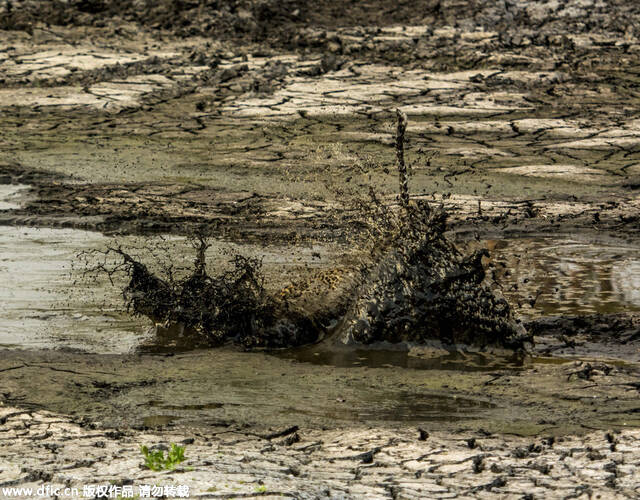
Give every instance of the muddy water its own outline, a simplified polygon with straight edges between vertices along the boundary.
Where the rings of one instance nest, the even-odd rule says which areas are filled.
[[[142,424],[148,427],[157,427],[169,425],[173,423],[196,422],[232,414],[247,413],[255,406],[260,406],[263,411],[265,406],[271,406],[268,412],[273,412],[285,418],[295,415],[314,420],[336,421],[342,424],[349,422],[397,422],[416,423],[428,421],[460,421],[487,418],[496,405],[483,398],[465,397],[425,391],[393,390],[387,387],[383,390],[362,388],[357,394],[352,392],[339,394],[327,388],[319,395],[320,399],[313,402],[309,396],[298,394],[298,390],[292,391],[291,397],[287,399],[287,394],[275,393],[276,398],[269,401],[269,391],[273,387],[265,387],[264,383],[253,381],[259,388],[250,390],[245,384],[239,384],[232,388],[235,393],[233,397],[223,396],[220,401],[200,404],[191,403],[179,404],[169,401],[151,401],[139,404],[137,411],[143,415]],[[193,393],[188,400],[195,401]],[[305,383],[301,382],[301,388],[305,388]]]
[[[275,354],[245,353],[224,349],[180,353],[121,355],[154,345],[147,320],[132,318],[122,313],[118,289],[104,280],[85,280],[71,264],[77,251],[101,248],[109,241],[101,234],[75,230],[0,227],[0,300],[4,306],[0,316],[0,343],[4,349],[0,361],[4,376],[0,386],[7,401],[94,416],[113,423],[122,422],[153,427],[186,423],[201,425],[232,421],[272,424],[301,423],[391,422],[474,425],[534,433],[541,427],[532,420],[545,421],[549,412],[564,430],[563,417],[573,400],[557,405],[547,395],[550,380],[566,380],[566,362],[554,363],[524,362],[512,357],[470,352],[448,352],[443,349],[401,349],[379,346],[369,349],[326,350],[321,344]],[[539,314],[549,312],[581,312],[602,307],[625,309],[639,307],[635,285],[640,279],[636,272],[640,258],[632,248],[538,239],[492,242],[494,264],[508,262],[512,282],[536,281],[546,287]],[[315,247],[288,249],[272,248],[264,252],[268,277],[284,279],[306,265],[327,266],[332,254],[327,248]],[[523,396],[514,385],[507,400],[502,388],[476,387],[480,380],[492,382],[496,369],[523,375],[514,377],[537,388],[536,396]],[[616,425],[632,421],[624,414],[627,402],[606,411],[602,425]],[[165,242],[170,253],[191,259],[187,243],[180,237]],[[231,248],[227,243],[217,242],[212,251]],[[549,291],[562,284],[564,294],[552,295]],[[47,354],[43,349],[64,350],[56,354]],[[135,238],[121,240],[135,247]],[[528,407],[539,404],[533,417]],[[69,352],[69,348],[85,352]]]
[[[135,347],[145,336],[146,324],[122,312],[118,291],[104,280],[83,280],[81,273],[73,272],[73,263],[78,252],[104,247],[109,240],[99,233],[66,229],[19,227],[0,227],[0,302],[3,306],[0,321],[0,347],[20,349],[76,349],[85,351],[111,353],[126,352]],[[20,194],[30,186],[21,185],[0,185],[0,211],[20,208]]]
[[[193,250],[184,238],[159,239],[151,247],[156,255],[151,255],[141,239],[133,237],[111,239],[99,233],[68,229],[0,227],[0,301],[4,305],[0,314],[0,347],[39,349],[77,349],[89,352],[106,354],[127,353],[144,344],[148,350],[153,347],[153,335],[150,331],[151,323],[146,319],[133,317],[124,311],[121,290],[126,284],[125,275],[112,275],[113,284],[103,273],[84,274],[88,267],[76,258],[79,253],[103,249],[117,241],[148,263],[152,269],[166,264],[169,253],[178,273],[187,267],[193,256]],[[330,256],[328,248],[310,245],[303,247],[242,248],[243,253],[255,254],[259,253],[263,260],[267,280],[276,285],[294,277],[300,269],[323,265]],[[212,245],[207,259],[218,267],[224,267],[227,261],[225,256],[240,249],[239,245],[218,241]],[[98,257],[87,260],[89,268],[98,262]]]
[[[457,351],[450,352],[439,346],[408,349],[380,344],[357,349],[347,347],[327,346],[322,344],[295,349],[289,349],[276,354],[281,358],[296,360],[300,362],[343,367],[359,367],[382,368],[397,367],[414,370],[455,370],[468,372],[477,371],[485,371],[503,368],[516,368],[522,366],[522,360],[516,355],[500,353],[492,353]]]
[[[98,247],[105,244],[106,238],[100,234],[66,229],[43,229],[20,227],[0,227],[0,281],[4,284],[0,289],[0,301],[3,305],[0,323],[0,346],[6,347],[38,349],[47,348],[69,348],[108,353],[129,351],[140,342],[145,330],[145,322],[134,320],[122,311],[117,290],[103,282],[82,281],[71,269],[74,256],[79,251]]]
[[[496,271],[495,275],[505,294],[512,302],[520,304],[519,312],[526,316],[608,313],[616,313],[628,311],[640,311],[640,253],[636,247],[611,244],[605,245],[578,239],[529,238],[525,239],[488,241]]]
[[[103,276],[82,276],[83,266],[73,267],[77,252],[104,248],[112,240],[98,233],[67,229],[41,229],[21,227],[0,227],[0,300],[3,304],[0,326],[0,346],[25,348],[69,348],[98,353],[127,353],[144,344],[146,352],[155,349],[147,320],[134,318],[124,312],[119,291],[124,284],[124,276],[115,276],[114,286]],[[518,313],[527,317],[544,315],[606,313],[640,310],[640,252],[630,246],[597,244],[576,239],[535,238],[511,240],[491,240],[486,243],[492,253],[490,269],[506,297],[518,307]],[[440,368],[482,370],[511,364],[514,360],[487,358],[480,354],[464,354],[442,351],[424,358],[410,355],[409,351],[385,348],[349,350],[313,346],[280,354],[306,362],[344,366],[395,366],[413,369]],[[263,257],[266,277],[272,288],[283,286],[302,269],[327,267],[338,250],[317,245],[291,248],[264,248],[217,241],[210,250],[209,261],[222,268],[225,264],[224,252],[239,251]],[[171,238],[160,242],[166,255],[179,256],[177,269],[191,261],[192,250],[184,238]],[[132,248],[142,248],[139,239],[129,237],[118,240]]]

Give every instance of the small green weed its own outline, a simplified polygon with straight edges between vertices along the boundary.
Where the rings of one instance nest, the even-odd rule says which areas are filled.
[[[160,450],[151,450],[146,446],[141,446],[141,451],[145,459],[145,466],[154,471],[169,470],[174,469],[177,465],[185,460],[184,454],[185,448],[184,446],[179,446],[173,443],[165,458],[164,451]]]
[[[264,485],[260,485],[255,487],[255,492],[258,493],[263,493],[267,492],[267,487]]]

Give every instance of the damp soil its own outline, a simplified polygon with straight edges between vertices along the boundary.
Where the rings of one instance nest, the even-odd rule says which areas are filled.
[[[445,429],[480,428],[520,434],[580,432],[587,429],[634,426],[636,401],[634,381],[639,371],[637,324],[632,313],[586,315],[569,300],[565,301],[568,314],[549,316],[543,309],[544,301],[520,310],[535,338],[535,353],[525,356],[498,350],[474,349],[468,346],[384,344],[357,347],[324,342],[296,349],[249,353],[230,348],[185,351],[171,345],[172,334],[157,337],[146,317],[135,321],[122,312],[121,284],[83,279],[84,268],[71,267],[78,249],[102,248],[112,240],[99,234],[76,230],[8,227],[2,230],[4,282],[8,283],[2,334],[6,340],[1,360],[2,393],[6,403],[89,417],[106,425],[159,427],[170,425],[205,427],[232,423],[259,426],[295,425],[322,426],[401,423]],[[341,250],[318,247],[302,247],[296,252],[275,251],[266,254],[265,272],[272,285],[286,281],[286,274],[299,275],[308,265],[326,266],[313,256],[320,252],[329,263]],[[564,267],[553,269],[547,252],[537,253],[545,244],[560,244],[557,240],[543,239],[488,241],[484,245],[528,251],[535,270],[551,281],[565,278]],[[186,238],[158,239],[157,245],[166,245],[170,254],[182,253],[187,267],[191,249]],[[598,291],[585,279],[572,293],[611,302],[605,286]],[[18,267],[24,256],[35,255],[41,264],[18,281],[10,270]],[[212,259],[219,247],[240,249],[247,254],[265,251],[260,247],[222,242],[210,250]],[[585,259],[583,248],[563,242],[565,260]],[[590,244],[591,251],[601,255],[620,253],[621,247]],[[615,279],[604,259],[598,264],[604,279]],[[149,240],[130,237],[122,240],[132,248]],[[629,260],[638,254],[625,246]],[[34,311],[33,302],[42,303],[41,312]],[[625,308],[625,294],[620,294],[619,305]],[[590,404],[602,398],[606,406]],[[503,258],[496,250],[493,261]]]
[[[42,10],[43,1],[0,2],[0,271],[3,306],[0,316],[0,395],[5,405],[58,412],[121,428],[217,428],[305,426],[314,429],[363,425],[390,428],[468,429],[527,435],[555,435],[640,426],[637,398],[640,343],[639,254],[640,122],[637,66],[640,61],[639,13],[633,2],[480,2],[422,2],[389,10],[376,1],[340,7],[334,2],[220,2],[221,9],[209,9],[207,1],[175,13],[166,2],[65,2]],[[184,237],[203,225],[210,227],[217,251],[224,249],[264,258],[265,283],[276,293],[292,282],[312,280],[328,290],[341,289],[341,263],[351,255],[349,238],[359,231],[350,202],[373,186],[387,205],[398,203],[393,128],[395,107],[409,114],[406,148],[412,198],[443,206],[449,215],[449,237],[470,250],[488,248],[487,284],[505,296],[536,342],[528,356],[452,345],[377,344],[351,348],[319,343],[293,350],[245,353],[228,346],[212,350],[182,350],[160,341],[149,320],[124,315],[119,295],[123,282],[89,281],[73,263],[78,251],[104,248],[115,236],[142,255],[161,233],[173,259],[190,264],[193,258]],[[208,263],[221,270],[228,261],[212,252]]]
[[[586,363],[557,359],[555,363],[534,359],[519,367],[486,369],[467,371],[451,367],[445,358],[440,366],[401,369],[397,366],[368,366],[365,359],[360,365],[340,366],[312,364],[260,353],[248,353],[219,349],[171,355],[108,356],[84,353],[28,351],[3,351],[1,362],[3,371],[2,390],[7,404],[87,417],[106,426],[162,426],[170,423],[204,428],[234,425],[247,425],[258,428],[287,425],[331,428],[367,424],[377,426],[399,423],[445,430],[482,428],[490,431],[530,435],[542,432],[556,434],[579,432],[593,428],[621,428],[638,424],[633,383],[637,376],[637,366],[611,363],[606,371],[596,364],[586,380]]]

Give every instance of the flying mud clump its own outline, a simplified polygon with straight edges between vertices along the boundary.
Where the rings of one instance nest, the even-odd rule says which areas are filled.
[[[177,326],[173,331],[180,331],[177,340],[182,347],[215,346],[230,342],[249,347],[276,347],[307,344],[317,340],[318,331],[311,320],[293,312],[283,310],[284,303],[277,300],[265,290],[260,260],[235,254],[232,259],[230,269],[215,276],[210,276],[206,270],[205,253],[210,244],[202,231],[191,237],[197,252],[192,271],[184,278],[174,278],[173,273],[160,277],[120,246],[110,246],[103,252],[99,252],[104,258],[101,263],[87,268],[90,273],[106,273],[110,276],[119,272],[125,272],[130,279],[122,292],[127,309],[131,313],[148,317],[158,325]],[[121,260],[116,265],[108,264],[107,260],[113,254]],[[86,262],[92,261],[85,255]]]
[[[396,145],[400,183],[399,206],[389,207],[371,189],[369,200],[360,203],[360,221],[366,229],[360,240],[360,262],[349,271],[349,277],[337,293],[315,288],[312,309],[302,301],[267,292],[258,259],[234,255],[231,270],[212,276],[206,270],[205,253],[208,247],[207,238],[201,234],[195,236],[196,260],[188,276],[181,280],[160,278],[120,247],[110,247],[106,254],[116,254],[121,260],[116,267],[101,266],[101,271],[111,273],[124,269],[130,281],[123,292],[129,311],[165,325],[180,325],[180,330],[190,345],[217,345],[233,343],[249,347],[291,347],[315,342],[327,335],[327,324],[339,325],[332,328],[333,338],[345,343],[405,342],[422,344],[436,340],[446,344],[462,344],[520,349],[530,340],[522,326],[514,318],[509,304],[484,284],[485,272],[481,261],[487,250],[480,251],[466,257],[445,237],[446,215],[442,208],[435,208],[423,201],[410,201],[403,147],[406,116],[399,112]]]
[[[446,214],[442,208],[433,208],[425,201],[409,202],[408,178],[404,161],[404,134],[406,127],[406,116],[398,111],[398,125],[396,137],[397,160],[400,179],[400,210],[394,211],[382,204],[371,192],[371,203],[362,208],[368,215],[369,227],[374,230],[369,239],[371,258],[361,271],[361,280],[346,319],[342,340],[348,342],[372,343],[376,341],[425,343],[435,339],[447,344],[464,344],[480,346],[498,346],[519,349],[529,340],[525,330],[513,317],[509,304],[483,284],[485,276],[482,257],[489,254],[486,248],[465,258],[444,235],[446,228]]]

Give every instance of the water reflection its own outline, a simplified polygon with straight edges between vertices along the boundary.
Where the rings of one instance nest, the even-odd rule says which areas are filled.
[[[373,368],[396,367],[424,370],[440,370],[483,371],[510,368],[516,368],[522,366],[523,360],[519,354],[499,354],[484,352],[466,352],[459,349],[444,353],[442,349],[429,351],[428,349],[418,351],[405,349],[394,349],[377,346],[366,348],[355,348],[350,346],[325,345],[321,344],[276,352],[277,356],[314,364],[344,367],[366,367]]]
[[[640,253],[633,247],[592,244],[569,240],[556,240],[548,238],[509,240],[490,240],[486,242],[491,254],[488,273],[493,274],[508,299],[518,307],[521,314],[528,315],[613,313],[640,310]]]

